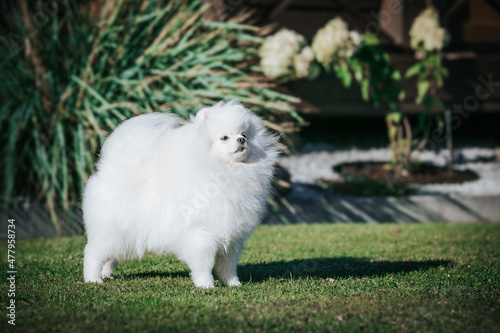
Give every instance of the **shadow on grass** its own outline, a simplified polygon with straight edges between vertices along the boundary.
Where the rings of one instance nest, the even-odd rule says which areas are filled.
[[[360,258],[344,257],[342,258],[323,258],[301,259],[289,261],[281,261],[265,263],[247,264],[238,266],[238,274],[242,282],[262,282],[272,278],[285,278],[302,279],[310,277],[313,278],[330,278],[367,277],[384,276],[389,274],[402,273],[427,270],[439,267],[446,267],[453,262],[446,260],[406,261],[376,261],[366,258]],[[189,277],[188,270],[171,272],[153,271],[141,273],[123,275],[122,278],[129,279],[159,277]]]
[[[313,278],[332,278],[365,277],[384,276],[390,274],[426,270],[451,264],[451,261],[443,260],[413,261],[376,261],[366,258],[362,258],[342,257],[344,258],[317,258],[254,264],[249,264],[237,267],[240,278],[244,283],[249,281],[258,282],[264,281],[270,278],[288,278],[301,279],[310,277]]]
[[[125,274],[117,276],[118,279],[132,280],[135,279],[145,279],[157,277],[172,278],[183,278],[191,276],[189,272],[190,271],[186,270],[184,271],[175,271],[171,272],[165,271],[153,271],[137,273],[129,274]]]

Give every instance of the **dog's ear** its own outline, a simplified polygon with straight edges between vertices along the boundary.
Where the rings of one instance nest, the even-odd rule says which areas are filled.
[[[209,114],[213,112],[224,105],[226,101],[221,101],[214,105],[215,106],[203,108],[198,111],[195,117],[191,116],[192,121],[193,121],[200,124],[204,122],[209,116]],[[236,105],[240,105],[238,101],[235,100],[228,103],[232,106]]]
[[[194,121],[201,124],[203,122],[208,118],[208,113],[210,112],[210,108],[203,108],[198,111],[195,117],[192,117]]]

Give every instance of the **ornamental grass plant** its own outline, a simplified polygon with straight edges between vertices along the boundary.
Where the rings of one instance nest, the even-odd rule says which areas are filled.
[[[172,112],[185,119],[201,108],[219,101],[237,99],[263,118],[265,125],[281,134],[281,148],[286,149],[288,133],[295,131],[302,120],[294,111],[292,105],[297,99],[275,90],[274,84],[263,76],[258,66],[257,51],[261,41],[260,28],[243,23],[249,16],[244,13],[226,22],[208,21],[203,17],[212,4],[200,0],[186,1],[131,0],[127,1],[56,1],[50,2],[21,0],[16,3],[1,2],[0,39],[0,102],[0,186],[7,211],[14,198],[20,198],[23,203],[41,203],[46,206],[57,231],[60,232],[61,212],[68,212],[72,203],[79,201],[86,180],[92,172],[103,140],[121,122],[135,115],[153,112]]]

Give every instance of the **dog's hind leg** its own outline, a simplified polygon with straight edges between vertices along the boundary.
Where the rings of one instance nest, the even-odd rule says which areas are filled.
[[[244,241],[242,240],[238,240],[233,243],[226,249],[226,248],[219,249],[217,253],[215,264],[215,268],[218,276],[221,282],[227,286],[240,286],[241,284],[237,275],[237,264],[240,256]]]
[[[102,279],[109,278],[109,279],[113,279],[113,271],[116,265],[116,261],[114,260],[109,260],[103,265],[102,270]]]
[[[102,278],[102,268],[106,261],[106,258],[102,256],[99,252],[92,249],[88,243],[84,251],[84,278],[85,282],[90,282],[101,283],[103,282]]]

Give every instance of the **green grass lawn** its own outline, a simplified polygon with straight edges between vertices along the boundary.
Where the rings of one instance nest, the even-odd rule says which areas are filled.
[[[351,224],[343,225],[320,224],[287,226],[261,226],[249,240],[237,269],[244,286],[237,288],[229,288],[218,285],[212,290],[197,290],[190,280],[187,267],[173,258],[148,256],[139,261],[121,262],[116,269],[116,279],[100,285],[83,283],[82,268],[84,237],[17,241],[16,257],[18,269],[16,299],[16,328],[7,324],[6,307],[9,301],[7,294],[7,242],[1,242],[1,315],[0,331],[45,332],[138,331],[143,332],[204,331],[278,331],[282,332],[305,331],[357,331],[380,332],[421,331],[448,332],[499,332],[500,325],[500,224],[494,225]]]

